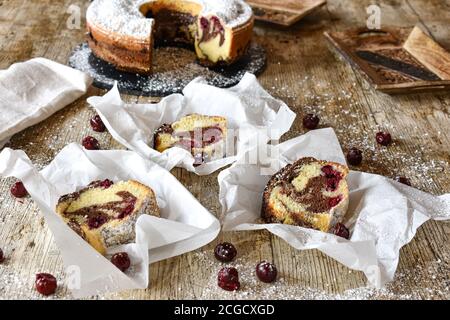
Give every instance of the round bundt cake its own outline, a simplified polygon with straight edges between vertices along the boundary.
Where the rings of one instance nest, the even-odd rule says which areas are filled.
[[[232,63],[239,59],[245,52],[251,39],[253,26],[253,16],[251,7],[242,0],[94,0],[88,9],[86,15],[88,34],[88,42],[91,49],[96,56],[114,65],[118,69],[131,72],[150,74],[152,69],[152,57],[153,45],[186,45],[193,46],[200,63],[209,66]]]

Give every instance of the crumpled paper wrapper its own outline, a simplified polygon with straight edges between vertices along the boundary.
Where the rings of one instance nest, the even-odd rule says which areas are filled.
[[[36,124],[47,118],[57,111],[61,109],[74,101],[85,93],[92,82],[91,77],[87,74],[44,58],[36,58],[23,62],[14,64],[5,70],[0,70],[0,148],[8,141],[10,137],[26,128]]]
[[[169,170],[177,166],[182,167],[199,175],[207,175],[234,162],[239,153],[243,153],[259,142],[265,143],[270,140],[278,140],[283,134],[289,130],[296,116],[284,102],[274,98],[261,87],[254,75],[246,73],[238,85],[225,89],[208,85],[203,78],[194,79],[184,89],[182,94],[173,94],[166,97],[156,104],[128,104],[122,101],[116,85],[105,95],[101,97],[91,97],[87,100],[97,111],[111,134],[119,143],[164,167]],[[182,117],[193,113],[215,116],[223,116],[227,118],[229,133],[235,132],[236,141],[228,151],[225,158],[210,161],[197,167],[193,167],[194,157],[187,151],[178,147],[170,148],[161,153],[153,149],[153,134],[161,125],[173,123]],[[234,139],[231,135],[227,139]]]
[[[446,220],[450,218],[450,194],[435,196],[378,175],[351,170],[347,178],[350,192],[350,203],[344,223],[350,230],[352,236],[349,240],[330,234],[302,227],[279,224],[264,224],[260,217],[263,190],[272,174],[288,164],[302,157],[311,157],[346,164],[345,158],[337,138],[333,130],[328,128],[313,131],[275,146],[259,146],[258,150],[250,151],[229,168],[219,174],[220,193],[219,198],[222,208],[223,231],[240,230],[254,230],[265,229],[287,241],[290,245],[299,250],[318,249],[351,269],[364,271],[370,285],[379,288],[393,279],[398,264],[400,248],[413,239],[418,227],[429,219]],[[275,172],[268,168],[273,167]]]
[[[149,279],[149,264],[194,250],[212,241],[220,231],[219,221],[206,209],[168,171],[130,151],[88,151],[76,144],[70,144],[62,150],[48,166],[39,172],[35,168],[23,151],[16,151],[6,148],[0,154],[0,175],[5,177],[14,176],[22,181],[32,198],[38,206],[54,236],[56,243],[60,250],[66,268],[67,278],[67,285],[76,298],[94,295],[104,292],[111,292],[139,288],[147,288]],[[92,181],[106,178],[116,181],[133,179],[151,187],[155,192],[161,212],[161,218],[146,215],[140,216],[136,224],[136,242],[114,248],[109,254],[126,251],[131,259],[132,267],[124,274],[105,257],[101,255],[67,226],[55,212],[55,207],[60,196],[81,189]]]

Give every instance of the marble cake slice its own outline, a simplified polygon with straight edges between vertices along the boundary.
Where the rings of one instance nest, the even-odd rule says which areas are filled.
[[[132,242],[135,240],[135,224],[138,217],[144,214],[159,216],[159,210],[154,192],[151,188],[133,180],[114,183],[108,179],[103,181],[95,181],[79,191],[61,197],[56,207],[56,211],[73,230],[81,237],[89,243],[100,253],[104,255],[108,248],[115,246]]]
[[[302,158],[283,168],[270,179],[263,193],[262,218],[269,223],[281,223],[311,228],[326,232],[332,231],[333,227],[342,220],[348,207],[349,193],[346,179],[349,169],[345,166],[337,163],[318,160],[311,158]]]
[[[199,165],[210,160],[224,157],[227,131],[227,119],[219,116],[211,116],[196,114],[190,114],[171,124],[165,124],[156,131],[154,137],[154,147],[157,151],[161,152],[174,146],[179,146],[191,152],[195,159],[194,165]]]

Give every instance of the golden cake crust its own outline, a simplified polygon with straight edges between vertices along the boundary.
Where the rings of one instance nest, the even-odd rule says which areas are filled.
[[[108,30],[103,29],[101,26],[92,24],[88,21],[87,24],[87,40],[88,44],[95,56],[114,65],[119,70],[130,72],[134,72],[143,74],[147,74],[151,73],[152,59],[152,54],[153,42],[151,37],[145,40],[124,35],[116,34]]]

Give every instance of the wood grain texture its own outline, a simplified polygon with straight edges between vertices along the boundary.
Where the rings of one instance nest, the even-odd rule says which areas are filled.
[[[450,80],[450,53],[444,49],[423,32],[419,27],[415,27],[405,42],[403,47],[414,57],[443,80]]]
[[[289,139],[305,132],[300,122],[305,113],[316,112],[321,118],[321,127],[331,126],[335,129],[344,150],[356,145],[364,150],[364,163],[357,169],[387,176],[407,175],[415,187],[434,194],[450,193],[450,96],[449,92],[391,96],[376,91],[351,67],[329,49],[322,32],[362,26],[366,23],[366,7],[373,1],[329,0],[327,5],[287,30],[259,23],[255,29],[255,39],[268,50],[268,68],[258,79],[270,93],[286,102],[298,115],[293,127],[282,139]],[[151,282],[148,289],[103,295],[95,298],[154,299],[263,297],[267,287],[244,285],[248,295],[229,295],[216,288],[215,278],[220,265],[213,260],[212,250],[219,241],[230,241],[239,248],[237,264],[243,273],[262,259],[274,260],[282,279],[273,291],[273,298],[330,298],[367,284],[363,273],[352,271],[316,250],[297,251],[278,238],[265,231],[223,233],[212,243],[198,250],[151,265],[150,270]],[[10,197],[9,188],[14,179],[0,179],[0,245],[8,257],[6,263],[0,267],[0,298],[38,298],[32,286],[35,272],[49,272],[63,278],[64,272],[61,256],[39,211],[30,199],[19,202]],[[77,4],[84,10],[89,1],[73,0],[1,0],[0,5],[0,69],[6,68],[13,63],[40,55],[65,64],[73,47],[84,40],[84,29],[69,30],[65,24],[69,16],[66,12],[70,4]],[[396,278],[387,291],[377,291],[362,297],[381,299],[404,298],[449,299],[450,222],[429,221],[421,227],[413,240],[402,249]],[[106,91],[91,87],[86,95],[43,122],[13,136],[10,147],[23,150],[41,167],[49,163],[58,151],[71,142],[78,142],[88,134],[95,136],[106,150],[123,148],[108,134],[93,133],[87,122],[94,113],[85,101],[88,96],[101,95]],[[382,24],[400,27],[412,27],[417,24],[429,31],[436,41],[450,48],[450,31],[448,27],[450,2],[438,0],[379,0],[382,13]],[[179,168],[171,172],[212,212],[219,216],[217,173],[202,178]],[[372,136],[380,129],[388,129],[394,137],[394,144],[387,148],[377,146]],[[125,101],[136,102],[156,101],[152,98],[124,96]],[[60,298],[71,297],[63,284],[56,295]]]
[[[278,24],[284,26],[290,26],[298,21],[302,18],[325,4],[327,0],[304,0],[300,1],[296,0],[280,0],[276,1],[266,0],[250,0],[246,2],[251,5],[254,10],[256,20]]]
[[[450,54],[431,38],[423,33],[418,26],[411,28],[382,28],[378,30],[369,30],[365,28],[357,28],[336,32],[325,32],[325,37],[344,58],[358,69],[377,90],[386,93],[409,93],[421,91],[437,91],[450,90],[450,82],[447,75],[450,68],[449,58]],[[387,68],[385,63],[391,64]]]

